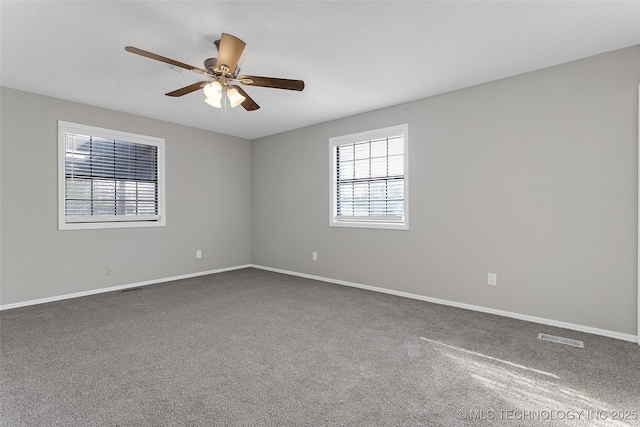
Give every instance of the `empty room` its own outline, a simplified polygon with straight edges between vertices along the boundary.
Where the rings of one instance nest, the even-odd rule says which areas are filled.
[[[638,273],[638,162],[640,75],[640,1],[2,1],[0,10],[0,426],[404,426],[513,425],[640,426],[640,303]]]

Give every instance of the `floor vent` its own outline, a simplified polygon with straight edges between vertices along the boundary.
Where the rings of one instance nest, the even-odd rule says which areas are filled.
[[[565,338],[542,333],[538,333],[538,338],[545,341],[549,341],[553,342],[567,345],[580,348],[584,348],[584,344],[582,341]]]
[[[132,288],[126,289],[120,291],[121,293],[135,291],[142,290],[142,288],[140,287],[136,288]]]

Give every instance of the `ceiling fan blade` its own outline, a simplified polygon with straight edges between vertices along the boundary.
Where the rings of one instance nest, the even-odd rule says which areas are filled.
[[[235,88],[241,95],[245,97],[245,101],[243,101],[241,105],[248,111],[253,111],[259,109],[260,107],[254,100],[250,98],[248,94],[239,86],[235,85],[231,85],[231,87]]]
[[[290,90],[301,91],[303,90],[305,86],[304,81],[300,80],[285,79],[277,78],[243,75],[244,76],[239,76],[237,80],[246,85],[265,87]]]
[[[245,42],[234,36],[224,33],[223,32],[218,45],[219,54],[218,55],[216,68],[217,67],[220,71],[224,65],[228,68],[227,74],[233,75],[239,60],[246,45]]]
[[[189,70],[201,74],[209,74],[205,70],[177,61],[149,52],[130,46],[125,47],[125,49],[128,52],[132,53],[152,59],[174,66]]]
[[[173,91],[165,94],[167,96],[175,97],[179,97],[190,93],[202,88],[203,87],[207,84],[211,82],[207,81],[201,81]]]

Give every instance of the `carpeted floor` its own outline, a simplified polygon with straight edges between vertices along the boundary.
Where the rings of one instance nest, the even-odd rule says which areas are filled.
[[[205,426],[341,426],[564,425],[614,426],[640,425],[640,348],[637,344],[490,315],[254,269],[246,269],[149,286],[134,291],[114,292],[0,312],[1,345],[0,426],[200,425]],[[539,331],[584,341],[585,349],[537,340]]]

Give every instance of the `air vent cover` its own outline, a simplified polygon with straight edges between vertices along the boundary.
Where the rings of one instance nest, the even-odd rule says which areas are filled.
[[[545,341],[549,341],[567,345],[580,348],[584,348],[584,344],[582,341],[565,338],[542,333],[538,333],[538,338]]]

